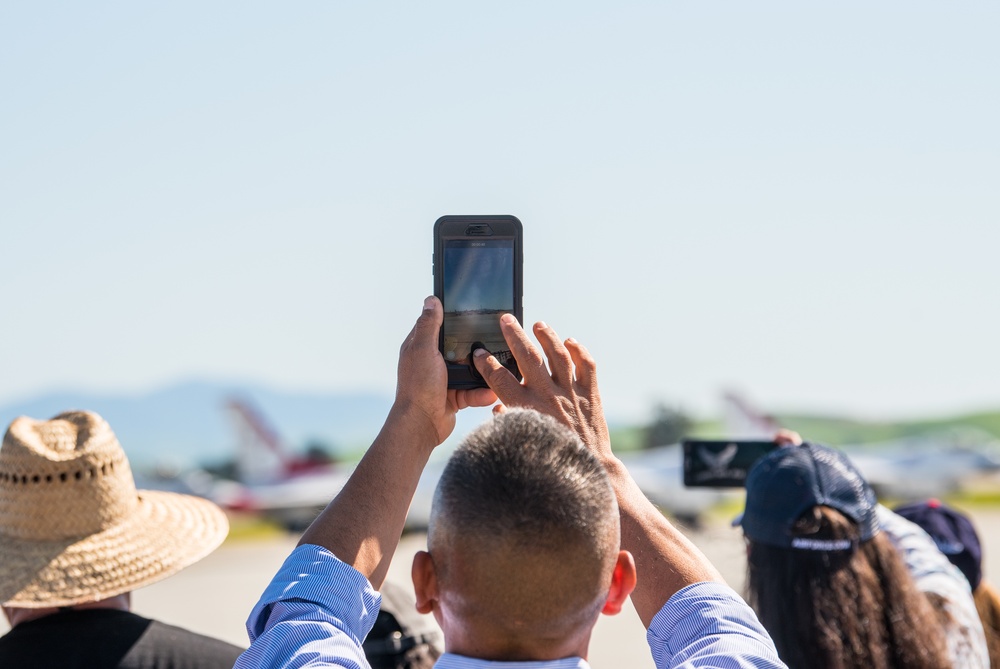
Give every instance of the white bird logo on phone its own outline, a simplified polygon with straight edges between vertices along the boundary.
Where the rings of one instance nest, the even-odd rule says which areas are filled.
[[[699,447],[697,453],[700,460],[708,467],[710,476],[717,477],[725,477],[728,473],[730,464],[737,454],[738,448],[735,443],[730,443],[723,449],[717,453],[713,453],[706,447]]]

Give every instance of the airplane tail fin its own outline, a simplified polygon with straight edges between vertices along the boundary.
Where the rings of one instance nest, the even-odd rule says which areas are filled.
[[[735,392],[729,391],[723,394],[724,410],[723,415],[725,427],[729,437],[739,439],[773,439],[781,426],[773,416],[763,414],[750,405],[742,396]]]
[[[287,475],[291,464],[287,449],[276,431],[256,408],[246,399],[233,397],[227,400],[225,405],[232,419],[238,435],[236,465],[236,472],[241,483],[250,484],[266,482]]]

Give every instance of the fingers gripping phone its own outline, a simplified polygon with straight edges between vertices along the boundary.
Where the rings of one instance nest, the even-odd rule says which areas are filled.
[[[505,215],[491,216],[442,216],[434,224],[434,254],[433,258],[434,294],[441,300],[444,310],[444,319],[438,344],[448,368],[448,388],[473,388],[487,385],[473,364],[472,353],[478,348],[485,348],[519,379],[521,378],[516,362],[501,332],[499,318],[508,312],[522,323],[522,225],[516,217]]]
[[[682,444],[683,454],[683,482],[686,487],[743,487],[748,473],[757,460],[778,446],[774,441],[738,441],[684,440]]]

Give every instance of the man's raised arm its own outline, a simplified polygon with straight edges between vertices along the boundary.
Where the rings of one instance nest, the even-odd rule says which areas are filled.
[[[487,406],[497,398],[486,388],[462,391],[448,390],[446,366],[438,348],[438,336],[443,317],[441,302],[432,296],[425,301],[422,313],[400,349],[396,397],[384,426],[339,494],[310,526],[264,592],[246,622],[251,646],[237,661],[236,669],[278,666],[360,668],[369,667],[361,643],[375,622],[379,607],[378,592],[398,544],[410,502],[430,454],[454,429],[456,411],[467,406]]]
[[[487,406],[497,399],[490,389],[448,390],[446,365],[438,349],[438,336],[443,318],[442,306],[437,298],[427,297],[423,311],[400,349],[395,400],[382,429],[341,491],[304,533],[298,544],[320,545],[366,576],[376,590],[380,587],[400,538],[409,506],[421,474],[433,449],[445,440],[454,429],[456,411],[471,406]]]

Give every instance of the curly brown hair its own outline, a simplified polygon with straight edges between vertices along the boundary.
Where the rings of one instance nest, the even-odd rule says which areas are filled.
[[[1000,594],[990,582],[982,580],[974,592],[974,598],[979,616],[983,624],[989,652],[992,669],[1000,669]]]
[[[803,551],[749,542],[747,583],[748,600],[775,643],[778,653],[791,669],[942,669],[951,666],[945,637],[938,615],[927,598],[916,586],[900,555],[884,532],[860,544],[857,526],[838,511],[819,505],[805,512],[793,526],[793,534],[814,539],[850,541],[856,548],[844,551]]]

